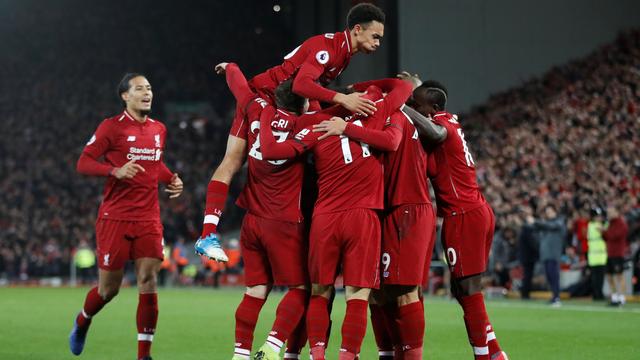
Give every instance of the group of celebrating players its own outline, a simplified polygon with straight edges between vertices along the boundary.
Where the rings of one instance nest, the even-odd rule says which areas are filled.
[[[485,309],[479,276],[485,271],[494,229],[494,214],[478,189],[473,159],[456,116],[445,111],[448,94],[446,88],[436,81],[423,81],[405,71],[396,78],[357,83],[339,93],[324,87],[347,67],[353,54],[375,52],[384,34],[385,15],[380,8],[363,2],[350,10],[345,31],[311,37],[284,58],[284,62],[248,80],[235,63],[219,63],[214,71],[224,76],[237,104],[224,158],[208,183],[202,235],[194,247],[197,253],[219,261],[227,260],[216,233],[226,200],[230,181],[246,161],[249,178],[236,204],[247,210],[242,225],[240,243],[245,265],[246,292],[236,311],[234,359],[250,359],[255,327],[262,307],[273,285],[289,287],[278,306],[273,328],[253,359],[278,359],[286,343],[284,359],[297,359],[308,340],[312,360],[324,360],[331,327],[330,314],[338,275],[342,273],[346,300],[339,359],[357,359],[366,330],[369,308],[380,359],[422,359],[425,321],[421,287],[427,280],[435,238],[436,215],[429,194],[429,177],[437,200],[437,215],[443,218],[442,239],[452,277],[452,292],[464,311],[464,320],[475,359],[508,359],[499,346]],[[142,74],[127,74],[117,90],[127,109],[120,115],[104,120],[85,148],[77,166],[81,174],[108,177],[96,225],[97,250],[99,258],[99,285],[88,292],[82,311],[76,316],[69,341],[72,354],[81,354],[92,317],[118,293],[126,260],[134,259],[140,294],[137,315],[138,337],[138,359],[149,359],[158,315],[156,275],[162,258],[162,234],[157,195],[158,181],[166,184],[170,198],[181,195],[182,180],[164,165],[162,154],[166,130],[162,124],[148,117],[152,98],[151,86]],[[315,201],[311,214],[306,214],[301,203]],[[308,178],[314,178],[318,191],[308,191]]]

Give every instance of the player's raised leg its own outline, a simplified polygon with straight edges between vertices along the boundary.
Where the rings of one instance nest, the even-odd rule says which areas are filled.
[[[228,138],[226,152],[222,161],[214,173],[207,187],[205,210],[202,233],[195,245],[195,251],[199,254],[218,261],[228,261],[228,257],[224,252],[219,241],[217,233],[217,226],[225,206],[228,190],[228,185],[232,179],[244,162],[246,151],[246,140],[242,138],[231,135]],[[242,125],[237,125],[234,120],[234,127],[239,127]]]

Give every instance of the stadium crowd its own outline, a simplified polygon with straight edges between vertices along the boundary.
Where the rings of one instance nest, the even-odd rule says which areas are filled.
[[[81,150],[100,120],[121,110],[114,91],[117,80],[127,70],[147,73],[155,91],[154,112],[168,127],[167,163],[185,180],[185,191],[177,201],[161,201],[166,241],[171,244],[197,239],[200,230],[206,186],[211,170],[222,158],[234,103],[223,82],[211,74],[214,61],[232,57],[249,73],[255,73],[278,62],[278,55],[287,52],[294,45],[282,41],[287,28],[276,20],[263,27],[242,26],[222,15],[232,10],[223,2],[210,2],[208,10],[195,12],[186,6],[156,4],[145,12],[149,17],[140,17],[134,12],[119,12],[108,6],[78,7],[71,11],[65,6],[39,6],[33,1],[12,10],[22,28],[0,32],[5,49],[0,68],[0,107],[4,114],[0,126],[0,251],[0,278],[21,282],[33,278],[69,275],[74,248],[81,242],[94,243],[93,224],[100,199],[101,181],[78,176],[74,168]],[[580,263],[572,254],[585,251],[572,229],[594,207],[613,207],[628,217],[630,241],[638,238],[640,182],[640,107],[640,30],[622,33],[617,40],[581,60],[554,68],[544,76],[492,97],[486,104],[461,117],[476,160],[479,180],[487,199],[496,212],[497,224],[490,275],[496,285],[512,286],[514,270],[522,266],[523,240],[523,227],[530,219],[544,219],[543,209],[552,204],[567,229],[559,256],[569,267]],[[228,202],[221,231],[237,229],[243,213]],[[168,112],[170,101],[182,104],[207,103],[206,111],[181,110]],[[164,13],[175,13],[173,24],[158,24],[151,19]],[[233,29],[237,37],[216,36],[213,27]],[[125,22],[133,24],[137,39],[131,40],[131,30],[111,25]],[[233,8],[233,12],[244,11],[235,19],[251,18],[251,9]],[[42,21],[58,24],[54,33],[46,30],[49,26],[31,26]],[[243,184],[234,182],[230,198],[234,199]],[[637,250],[633,264],[640,273]],[[238,37],[248,46],[236,46]]]
[[[631,242],[638,239],[638,213],[640,190],[640,160],[636,154],[640,143],[640,86],[640,32],[635,30],[622,33],[614,42],[599,49],[585,58],[554,68],[544,76],[527,82],[523,86],[491,97],[487,103],[462,118],[468,128],[467,133],[476,153],[479,181],[497,216],[497,232],[494,247],[494,270],[503,274],[498,282],[504,284],[508,281],[502,269],[518,267],[524,261],[518,253],[518,248],[527,249],[528,243],[519,244],[518,235],[528,218],[545,219],[544,210],[550,204],[564,220],[564,241],[557,256],[568,258],[565,249],[570,247],[569,253],[576,250],[584,257],[585,247],[577,233],[578,223],[589,220],[591,209],[612,207],[626,216],[630,225],[629,238]],[[536,252],[530,248],[521,255],[535,257]],[[637,255],[634,266],[638,267]]]
[[[117,83],[124,73],[134,71],[148,74],[155,93],[152,117],[160,119],[168,128],[166,159],[169,166],[183,178],[186,190],[180,198],[170,202],[163,196],[161,205],[167,242],[196,238],[200,229],[207,181],[214,165],[220,161],[224,153],[229,119],[234,108],[225,83],[213,75],[213,61],[222,58],[231,58],[243,64],[248,71],[257,72],[279,60],[279,54],[288,52],[292,45],[282,41],[285,27],[277,18],[261,17],[256,25],[238,26],[238,21],[224,15],[233,11],[239,19],[256,19],[255,9],[212,1],[196,9],[188,6],[165,3],[146,6],[144,1],[130,4],[136,11],[123,12],[107,4],[88,5],[74,0],[67,0],[67,6],[41,4],[35,1],[28,1],[7,10],[6,16],[12,20],[0,34],[5,54],[0,61],[0,107],[2,111],[0,152],[0,277],[13,281],[50,276],[68,276],[73,249],[83,240],[95,245],[93,232],[96,213],[101,197],[102,180],[78,175],[75,169],[82,148],[101,120],[123,110],[115,92]],[[230,204],[221,228],[232,230],[240,226],[242,212]],[[174,103],[185,105],[166,118],[167,110]],[[237,35],[232,39],[219,34],[222,27]],[[231,194],[238,194],[242,183],[232,184]],[[173,18],[169,27],[155,18]],[[197,104],[202,111],[192,112],[191,104]],[[239,37],[247,46],[236,46]],[[116,24],[132,24],[127,29]],[[266,55],[254,57],[256,51]]]

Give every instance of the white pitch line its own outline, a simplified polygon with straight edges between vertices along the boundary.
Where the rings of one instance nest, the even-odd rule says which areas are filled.
[[[589,305],[581,306],[583,305],[564,304],[560,307],[554,308],[549,305],[516,303],[498,302],[492,302],[490,301],[486,303],[490,306],[532,309],[554,311],[562,311],[564,310],[580,312],[592,312],[615,313],[633,313],[640,314],[640,308],[609,308],[604,305],[602,307],[598,307]]]

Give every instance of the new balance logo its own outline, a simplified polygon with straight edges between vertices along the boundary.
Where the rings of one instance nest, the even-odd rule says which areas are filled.
[[[136,136],[128,136],[127,141],[128,142],[134,142],[136,140]]]
[[[311,132],[311,131],[312,130],[304,128],[306,129],[302,129],[299,133],[295,135],[295,139],[300,140],[301,140],[307,135]]]

